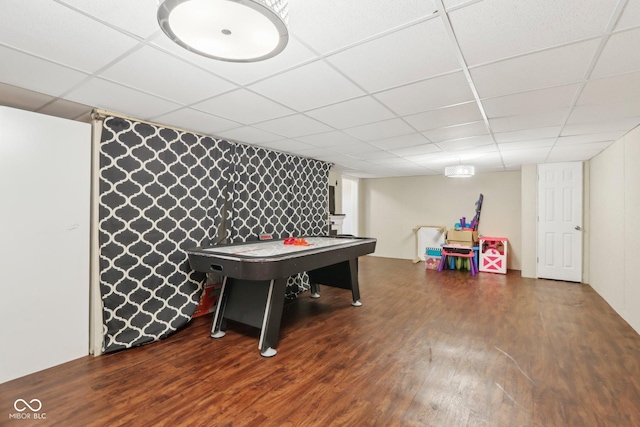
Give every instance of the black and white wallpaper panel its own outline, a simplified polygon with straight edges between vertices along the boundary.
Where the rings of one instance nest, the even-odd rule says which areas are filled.
[[[205,275],[191,270],[184,250],[190,247],[222,241],[239,242],[256,239],[263,233],[273,234],[274,238],[301,235],[325,235],[328,210],[327,189],[330,164],[318,161],[116,117],[106,117],[100,145],[99,207],[100,283],[103,307],[104,351],[110,352],[158,340],[175,331],[191,319],[204,285]],[[304,274],[289,278],[288,298],[308,288],[308,277]]]

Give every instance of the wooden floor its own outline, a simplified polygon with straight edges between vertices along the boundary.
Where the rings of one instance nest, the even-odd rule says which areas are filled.
[[[495,426],[640,426],[640,337],[589,286],[544,280],[522,279],[518,270],[502,276],[484,273],[472,278],[464,271],[435,272],[405,260],[365,257],[360,260],[360,278],[363,307],[351,307],[349,291],[323,287],[320,300],[312,300],[307,293],[285,309],[277,355],[269,359],[259,356],[256,330],[232,323],[224,339],[209,339],[210,315],[193,321],[187,328],[158,343],[96,358],[89,357],[0,385],[0,426],[15,426]],[[10,420],[15,400],[40,399],[46,420]]]

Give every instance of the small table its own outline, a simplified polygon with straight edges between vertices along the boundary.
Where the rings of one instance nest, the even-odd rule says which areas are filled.
[[[327,237],[306,237],[307,246],[285,245],[283,239],[193,248],[186,251],[193,271],[212,272],[225,276],[220,293],[220,299],[213,318],[211,336],[215,338],[223,337],[222,325],[224,318],[260,328],[259,348],[262,356],[273,357],[277,352],[274,348],[277,344],[288,276],[307,271],[312,285],[312,297],[319,297],[319,284],[352,290],[353,306],[360,306],[357,258],[375,251],[376,238],[338,237]]]
[[[469,259],[470,269],[471,276],[474,276],[478,271],[477,265],[474,260],[475,257],[473,248],[456,245],[442,245],[442,257],[439,266],[438,271],[445,269],[448,264],[449,259],[453,259],[454,257],[458,257],[465,258]]]

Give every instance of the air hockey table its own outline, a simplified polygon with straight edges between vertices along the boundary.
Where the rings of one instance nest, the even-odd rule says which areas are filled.
[[[278,353],[275,349],[278,339],[288,277],[306,271],[310,278],[312,297],[319,298],[319,284],[351,290],[354,306],[361,306],[358,279],[358,257],[375,252],[376,239],[370,238],[332,236],[328,237],[305,237],[306,245],[284,244],[284,239],[211,246],[196,247],[186,251],[192,269],[199,272],[214,273],[224,276],[220,297],[212,323],[211,334],[212,338],[221,338],[225,335],[222,324],[227,319],[260,328],[259,350],[262,356],[270,357]]]

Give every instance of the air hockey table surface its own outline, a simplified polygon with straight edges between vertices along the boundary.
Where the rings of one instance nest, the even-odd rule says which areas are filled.
[[[283,277],[287,277],[300,272],[311,270],[351,259],[374,252],[377,239],[371,238],[324,236],[313,237],[305,237],[307,245],[290,245],[284,244],[284,239],[270,240],[222,245],[197,247],[187,250],[188,257],[192,268],[196,271],[214,273],[233,278],[251,280],[269,280]]]

